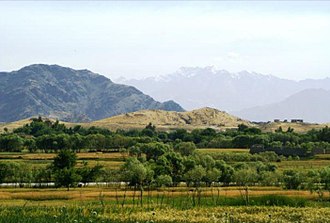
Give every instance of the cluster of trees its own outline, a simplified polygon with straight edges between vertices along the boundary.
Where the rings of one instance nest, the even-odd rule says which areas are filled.
[[[330,151],[330,129],[326,127],[320,130],[312,130],[304,134],[295,133],[291,127],[286,132],[280,128],[272,133],[262,133],[260,129],[243,125],[239,125],[237,130],[231,130],[224,132],[218,132],[211,128],[203,129],[196,129],[190,132],[183,129],[179,129],[168,132],[157,131],[155,127],[151,123],[142,130],[118,130],[114,132],[104,129],[95,127],[85,128],[78,126],[67,128],[64,124],[60,124],[58,121],[54,122],[38,118],[33,119],[31,123],[16,129],[11,134],[7,131],[0,136],[0,151],[21,151],[25,149],[31,151],[57,152],[62,149],[68,149],[77,152],[82,150],[89,151],[117,151],[123,148],[129,148],[138,144],[154,142],[162,142],[174,146],[181,142],[190,142],[201,148],[250,148],[256,145],[262,146],[255,152],[272,151],[280,155],[290,156],[312,156],[315,149],[323,151]]]
[[[231,164],[220,158],[216,159],[209,155],[196,152],[196,147],[194,143],[190,142],[182,142],[178,143],[174,146],[160,142],[151,142],[149,143],[139,143],[122,152],[127,154],[125,162],[120,169],[105,169],[101,166],[97,165],[92,167],[85,162],[77,168],[77,154],[67,149],[59,151],[52,164],[44,168],[32,169],[24,164],[4,161],[0,162],[0,183],[7,182],[20,184],[33,182],[40,185],[54,182],[56,187],[64,187],[68,188],[76,186],[80,182],[84,184],[91,182],[125,182],[130,186],[143,192],[145,188],[153,188],[167,186],[176,186],[184,182],[187,186],[198,188],[202,186],[236,185],[246,188],[253,185],[274,186],[282,186],[288,189],[309,189],[312,193],[316,192],[322,200],[325,191],[330,192],[330,167],[323,168],[319,170],[302,171],[296,170],[290,170],[278,171],[277,166],[272,162],[279,157],[273,152],[268,152],[259,154],[263,159],[262,161],[248,162],[235,162]]]
[[[103,167],[99,165],[93,166],[95,167],[90,167],[87,162],[83,162],[83,165],[77,169],[77,158],[76,153],[68,150],[61,150],[55,158],[51,165],[49,165],[43,168],[32,168],[26,164],[16,162],[0,161],[0,183],[13,183],[22,187],[26,184],[34,183],[34,187],[42,187],[49,186],[49,182],[50,183],[54,182],[56,187],[64,187],[68,188],[77,186],[78,182],[85,184],[89,182],[95,182],[100,175],[103,174]]]
[[[214,184],[228,185],[233,184],[242,186],[251,185],[282,185],[286,188],[291,189],[308,188],[308,182],[313,182],[313,184],[318,185],[327,190],[330,189],[330,167],[325,168],[318,171],[313,170],[307,173],[296,170],[289,170],[281,172],[277,171],[277,167],[273,162],[279,158],[274,152],[265,152],[258,155],[263,158],[263,161],[247,162],[236,162],[230,165],[221,158],[215,159],[211,156],[207,154],[196,153],[194,144],[190,142],[182,142],[178,144],[173,148],[163,143],[139,144],[129,150],[130,158],[126,161],[121,170],[122,180],[128,182],[134,186],[149,185],[153,183],[159,186],[163,185],[167,186],[172,185],[176,186],[179,182],[184,182],[189,186],[210,186]]]
[[[327,191],[330,195],[330,166],[317,170],[310,170],[306,172],[299,171],[293,170],[287,170],[283,171],[283,178],[282,176],[283,186],[287,189],[306,189],[310,190],[311,193],[317,193],[319,197],[320,200],[322,200],[324,196],[324,192]]]

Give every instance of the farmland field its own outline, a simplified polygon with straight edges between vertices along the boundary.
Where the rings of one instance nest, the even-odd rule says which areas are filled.
[[[164,188],[158,191],[145,192],[142,204],[137,191],[134,202],[134,191],[116,190],[110,187],[79,188],[68,191],[61,189],[4,189],[0,194],[0,222],[78,222],[121,222],[125,223],[132,222],[160,222],[164,223],[181,222],[224,222],[284,222],[329,222],[330,216],[330,204],[326,202],[321,203],[314,201],[315,197],[306,191],[284,191],[278,188],[251,188],[251,204],[246,207],[240,196],[239,188],[221,188],[219,197],[216,188],[206,190],[202,192],[201,201],[190,192],[185,192],[186,188]]]
[[[330,210],[329,193],[325,193],[323,201],[319,201],[319,195],[306,190],[286,190],[279,186],[249,186],[248,191],[249,200],[247,205],[245,187],[213,185],[212,187],[205,187],[197,188],[180,185],[176,187],[165,187],[149,190],[145,188],[141,199],[140,191],[118,183],[107,184],[101,183],[79,188],[72,188],[68,191],[63,188],[33,188],[29,187],[21,188],[2,188],[0,194],[0,221],[5,223],[18,222],[26,223],[35,222],[120,222],[124,223],[149,222],[171,223],[180,222],[217,222],[222,223],[233,222],[284,222],[330,222]],[[117,169],[122,165],[127,154],[121,153],[110,153],[93,152],[89,153],[77,153],[77,163],[80,167],[84,161],[88,161],[89,167],[99,164],[108,169]],[[23,163],[36,168],[45,166],[50,164],[56,155],[55,153],[0,153],[0,159],[3,161]],[[287,160],[276,163],[280,171],[293,168],[306,169],[317,169],[330,165],[329,155],[319,155],[313,159],[299,160]],[[198,149],[198,153],[216,154],[231,153],[248,154],[248,149],[232,149]]]
[[[70,190],[49,188],[50,189],[11,188],[3,189],[0,194],[0,222],[121,222],[125,223],[132,222],[162,222],[166,223],[175,222],[273,222],[329,222],[330,216],[329,202],[316,202],[316,196],[306,191],[283,190],[275,187],[250,187],[250,205],[246,207],[242,199],[240,187],[203,188],[199,201],[197,194],[184,187],[164,188],[159,190],[145,191],[142,203],[138,191],[126,190],[122,187],[90,187],[78,188]]]

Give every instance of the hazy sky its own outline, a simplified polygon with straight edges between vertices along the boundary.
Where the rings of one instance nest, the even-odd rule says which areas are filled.
[[[65,1],[55,2],[0,2],[0,71],[16,70],[24,66],[35,63],[57,64],[77,68],[86,68],[112,78],[123,76],[130,78],[172,73],[182,66],[213,66],[231,71],[248,70],[293,79],[316,78],[330,76],[330,1],[276,2],[195,2],[89,2],[83,1],[69,2]]]

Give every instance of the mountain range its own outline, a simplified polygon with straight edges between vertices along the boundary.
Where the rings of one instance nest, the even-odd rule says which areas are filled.
[[[85,122],[98,120],[125,113],[149,109],[176,111],[180,112],[185,110],[180,105],[189,110],[205,107],[213,107],[233,114],[241,118],[253,121],[267,121],[275,119],[303,119],[309,122],[330,123],[330,78],[320,79],[309,79],[298,81],[279,78],[271,75],[265,75],[253,72],[243,71],[236,73],[232,73],[225,70],[218,70],[213,67],[204,67],[182,68],[172,74],[141,79],[133,79],[129,80],[122,78],[116,81],[123,84],[117,84],[105,77],[87,70],[76,70],[56,65],[34,64],[12,72],[0,72],[0,122],[9,122],[39,115],[45,116],[71,122]],[[162,103],[158,101],[166,101]]]
[[[9,122],[39,115],[56,118],[66,121],[77,122],[96,120],[120,114],[146,109],[159,109],[175,111],[185,111],[180,105],[171,100],[162,103],[155,100],[134,87],[121,84],[117,84],[105,77],[87,70],[76,70],[69,68],[56,65],[34,64],[12,72],[0,72],[0,122]]]
[[[320,79],[309,79],[298,81],[280,78],[270,75],[265,75],[254,72],[243,71],[236,73],[232,73],[225,70],[218,70],[213,67],[184,67],[171,74],[160,76],[137,79],[132,79],[118,78],[117,82],[133,85],[158,100],[174,100],[185,108],[189,110],[208,106],[223,110],[248,120],[255,121],[269,121],[277,118],[284,119],[289,119],[300,118],[310,122],[330,122],[330,114],[329,110],[330,94],[326,91],[330,90],[330,78]]]

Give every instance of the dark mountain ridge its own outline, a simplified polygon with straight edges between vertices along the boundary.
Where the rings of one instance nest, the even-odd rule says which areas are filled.
[[[136,111],[144,109],[157,109],[175,111],[183,111],[182,107],[173,101],[169,101],[161,103],[146,95],[134,87],[120,84],[115,84],[109,79],[101,75],[92,72],[88,70],[76,70],[69,68],[56,65],[34,64],[12,72],[0,72],[0,122],[9,122],[37,115],[47,116],[67,121],[87,121],[100,119],[124,113]]]

